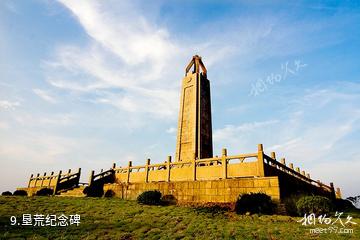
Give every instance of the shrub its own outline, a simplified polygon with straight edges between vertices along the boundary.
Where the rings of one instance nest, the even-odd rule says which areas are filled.
[[[16,196],[27,196],[28,195],[26,191],[24,190],[18,190],[14,191],[13,195]]]
[[[111,190],[107,190],[104,195],[104,197],[111,197],[115,196],[115,192]]]
[[[355,207],[352,203],[352,202],[346,199],[335,199],[334,203],[335,205],[335,209],[338,211],[350,210],[355,209]]]
[[[4,191],[6,192],[2,192],[2,196],[12,196],[12,193],[9,191]]]
[[[53,190],[49,188],[44,188],[40,189],[39,191],[37,191],[35,195],[38,196],[49,196],[53,194]]]
[[[176,200],[175,196],[171,195],[164,195],[161,199],[162,204],[165,205],[176,205],[177,203],[177,198]]]
[[[84,188],[83,192],[87,197],[102,197],[104,195],[103,186],[102,184],[93,184],[93,185],[85,187],[85,190]]]
[[[146,191],[140,194],[137,198],[137,202],[142,204],[151,205],[160,205],[161,203],[161,194],[160,192],[156,190],[151,190],[153,191]]]
[[[284,199],[283,202],[285,206],[286,214],[290,215],[291,216],[297,216],[299,215],[297,209],[296,202],[303,196],[299,195],[293,195]]]
[[[309,214],[313,213],[316,215],[328,214],[332,211],[333,207],[331,200],[325,197],[321,196],[302,196],[296,203],[297,210],[299,215],[303,216],[305,214]]]
[[[235,209],[236,213],[241,214],[243,214],[249,212],[252,214],[256,213],[263,214],[272,214],[275,208],[275,204],[272,202],[271,197],[263,193],[252,193],[248,194],[244,194],[240,195],[235,205]]]

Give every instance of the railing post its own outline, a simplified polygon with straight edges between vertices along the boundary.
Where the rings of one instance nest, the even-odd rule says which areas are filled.
[[[264,159],[263,146],[262,144],[258,144],[258,159],[257,163],[258,167],[258,175],[259,177],[263,177],[265,176],[264,163]]]
[[[223,179],[227,179],[227,150],[228,149],[224,148],[222,150],[222,176]]]
[[[147,183],[148,182],[149,172],[150,159],[148,159],[146,160],[145,171],[145,182]]]
[[[294,169],[293,163],[290,163],[289,166],[293,171]],[[292,175],[294,175],[292,171],[291,174]]]
[[[36,177],[34,187],[36,187],[38,179],[40,175],[39,172]]]
[[[129,183],[130,181],[130,173],[132,165],[132,161],[129,161],[128,166],[127,176],[126,183]]]
[[[307,178],[311,179],[310,174],[308,172],[306,175]]]
[[[170,182],[170,178],[171,166],[171,156],[168,156],[167,159],[167,182]]]
[[[78,171],[78,176],[77,187],[79,185],[81,173],[81,168],[79,168]]]
[[[44,172],[44,174],[41,180],[41,188],[43,185],[43,183],[46,176],[46,172]]]
[[[112,169],[115,169],[116,167],[116,163],[113,163]]]
[[[276,153],[275,152],[271,152],[271,158],[275,160],[276,162]],[[271,163],[269,164],[271,165],[275,165],[276,166],[275,164]]]
[[[333,182],[330,182],[331,192],[331,196],[334,200],[336,197],[336,195],[334,186]]]
[[[281,160],[280,160],[282,165],[286,166],[286,162],[285,158],[281,158]],[[284,169],[287,169],[282,167],[281,168],[282,170],[286,172],[288,172]]]
[[[31,174],[28,184],[28,189],[30,187],[33,176],[33,174]]]
[[[318,186],[322,188],[322,184],[321,184],[320,180],[315,181],[317,182]]]
[[[301,171],[299,167],[296,167],[296,172],[301,175]],[[295,176],[300,177],[298,175]]]
[[[338,198],[342,198],[342,196],[341,191],[339,187],[337,187],[336,190],[336,197]]]
[[[94,174],[95,172],[93,169],[90,174],[89,181],[89,186],[91,186],[93,182],[94,178]]]
[[[48,187],[50,187],[51,183],[53,178],[54,172],[52,171],[50,176],[49,179]]]
[[[58,189],[58,185],[61,178],[62,170],[60,170],[58,175],[57,176],[53,192],[53,196],[54,194],[55,196]]]

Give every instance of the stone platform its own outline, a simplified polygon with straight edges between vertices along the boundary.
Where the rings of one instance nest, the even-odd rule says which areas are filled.
[[[135,183],[122,183],[104,184],[104,192],[110,190],[114,192],[116,197],[119,197],[123,199],[134,200],[136,199],[138,195],[147,190],[157,190],[161,192],[163,196],[166,195],[172,195],[176,198],[178,202],[217,202],[221,203],[230,202],[235,202],[239,195],[239,194],[255,192],[261,192],[271,196],[272,200],[279,201],[280,199],[280,195],[279,180],[277,176],[273,177],[247,177],[235,179],[214,180],[196,181],[163,182]]]

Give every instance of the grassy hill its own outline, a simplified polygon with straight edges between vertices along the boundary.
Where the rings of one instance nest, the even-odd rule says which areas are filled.
[[[233,212],[226,212],[214,213],[198,208],[174,206],[148,206],[140,205],[133,201],[127,201],[114,198],[82,198],[60,197],[4,197],[0,196],[0,239],[7,239],[129,239],[251,239],[360,239],[360,214],[354,212],[349,215],[357,217],[352,220],[358,223],[357,225],[348,225],[347,228],[353,228],[353,233],[344,234],[334,233],[311,234],[308,229],[316,227],[328,228],[328,225],[303,226],[298,222],[301,218],[274,215],[266,216],[250,215],[252,216],[237,215]],[[15,216],[22,221],[22,214],[54,214],[58,216],[62,214],[69,215],[80,214],[81,218],[79,226],[73,225],[65,227],[53,227],[47,226],[39,227],[15,225],[11,225],[10,216]]]

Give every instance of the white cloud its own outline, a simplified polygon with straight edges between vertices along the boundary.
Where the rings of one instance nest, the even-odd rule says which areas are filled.
[[[45,127],[50,125],[50,126],[54,127],[55,126],[67,126],[73,124],[75,121],[75,116],[71,114],[63,114],[43,115],[37,115],[25,113],[19,113],[13,117],[14,121],[20,125],[23,126],[32,127],[37,126],[41,126]]]
[[[328,183],[333,181],[337,187],[341,187],[345,197],[357,194],[357,187],[359,182],[355,180],[357,166],[359,165],[357,146],[355,141],[351,140],[351,135],[355,135],[359,131],[360,115],[359,107],[354,104],[359,101],[359,95],[355,100],[353,94],[348,95],[340,91],[338,93],[328,90],[326,96],[319,94],[312,103],[313,107],[309,109],[309,107],[305,110],[305,114],[314,114],[314,118],[321,118],[320,123],[302,122],[303,130],[298,129],[298,135],[302,134],[300,139],[292,144],[279,147],[277,150],[288,157],[309,170],[316,179],[320,179]],[[327,104],[332,109],[330,115],[324,112],[328,110],[320,110],[319,107],[326,108]],[[305,128],[304,129],[304,125],[309,125]]]
[[[341,101],[353,101],[360,97],[358,93],[350,93],[350,91],[344,92],[342,92],[342,89],[335,90],[330,88],[328,89],[308,90],[307,94],[305,94],[302,98],[293,100],[293,102],[299,105],[304,106],[314,105],[318,108],[322,108],[332,103]],[[346,86],[346,82],[343,84]],[[351,88],[347,89],[348,90]]]
[[[290,44],[292,39],[301,39],[293,28],[286,26],[278,19],[271,17],[264,19],[249,18],[242,21],[236,19],[233,24],[218,22],[206,24],[206,29],[201,26],[190,38],[185,34],[171,34],[168,29],[153,22],[144,16],[135,3],[128,1],[117,2],[112,4],[96,1],[79,1],[59,0],[70,11],[90,37],[88,43],[82,46],[67,45],[58,47],[54,59],[47,61],[48,81],[52,86],[76,92],[81,95],[85,92],[94,92],[101,90],[104,94],[100,97],[95,97],[94,102],[111,105],[128,112],[149,113],[153,116],[157,117],[174,119],[177,113],[178,101],[178,88],[180,81],[184,68],[191,55],[198,53],[204,57],[205,65],[209,67],[218,64],[222,66],[233,65],[236,57],[236,64],[253,62],[260,58],[282,55],[302,50],[297,47],[278,45],[287,39]],[[309,32],[314,31],[312,25],[303,24],[300,28]],[[208,36],[209,28],[213,28],[212,34]]]
[[[39,89],[33,89],[33,92],[38,96],[44,100],[50,103],[56,103],[56,101],[47,91]]]
[[[295,138],[284,142],[284,143],[271,146],[267,149],[270,151],[283,150],[285,153],[287,149],[294,148],[294,146],[295,146],[303,139],[299,138]]]
[[[359,130],[360,113],[360,109],[357,103],[360,98],[359,93],[352,93],[353,87],[348,87],[345,82],[335,89],[331,88],[310,91],[302,97],[295,100],[291,104],[292,113],[291,111],[288,119],[284,119],[283,128],[277,133],[283,138],[288,140],[281,144],[270,147],[288,154],[299,159],[303,159],[302,161],[310,161],[327,159],[335,149],[341,151],[336,145],[350,134]]]
[[[3,121],[0,121],[0,129],[5,130],[9,129],[10,127],[8,123]]]
[[[170,134],[175,133],[176,133],[177,129],[178,128],[172,127],[169,128],[165,131]]]
[[[17,107],[20,106],[20,103],[16,101],[16,102],[9,101],[5,100],[0,100],[0,111],[1,109],[6,110],[13,110]]]
[[[139,11],[129,2],[122,1],[121,3],[113,4],[110,8],[108,5],[93,1],[79,1],[61,0],[60,2],[70,10],[77,18],[88,34],[96,41],[112,52],[119,56],[129,65],[135,65],[149,60],[155,65],[153,66],[160,69],[172,55],[178,51],[177,47],[169,40],[168,32],[164,29],[155,26],[145,19]]]
[[[278,120],[267,120],[269,121],[257,122],[245,123],[237,126],[231,125],[226,125],[224,128],[220,129],[216,129],[214,132],[214,139],[217,141],[221,141],[241,137],[241,133],[242,134],[257,130],[260,128],[262,128],[275,124],[279,122]]]
[[[330,152],[336,147],[335,145],[348,134],[354,131],[356,126],[356,122],[360,119],[359,118],[342,123],[337,121],[325,121],[318,125],[309,126],[305,128],[305,130],[301,131],[298,129],[298,137],[286,141],[286,139],[292,135],[288,135],[284,132],[278,132],[279,136],[279,139],[284,139],[284,143],[276,144],[268,148],[268,150],[278,151],[290,158],[302,162],[311,162],[315,160],[320,160],[324,161],[325,159],[332,160],[328,158]],[[287,123],[285,122],[282,124],[287,125]],[[302,124],[307,124],[303,122]]]
[[[2,143],[0,147],[0,155],[2,159],[24,159],[23,161],[27,162],[28,161],[34,164],[54,163],[55,161],[71,151],[76,144],[76,141],[72,139],[55,136],[40,134],[31,134],[21,135],[23,136],[10,139],[7,141]]]
[[[174,118],[176,111],[178,94],[176,88],[179,81],[171,81],[170,76],[174,65],[178,65],[179,56],[183,55],[176,43],[169,36],[168,31],[146,20],[131,3],[124,2],[116,3],[116,7],[94,1],[60,1],[66,8],[70,10],[90,37],[89,44],[83,47],[77,46],[62,46],[58,48],[54,59],[46,61],[45,66],[48,71],[48,81],[52,86],[76,92],[81,95],[85,92],[92,92],[101,91],[101,96],[95,96],[92,102],[111,105],[125,111],[140,113],[149,113],[156,117]]]
[[[321,175],[321,181],[326,183],[328,186],[330,182],[334,182],[335,188],[339,187],[341,190],[343,198],[351,196],[359,195],[358,191],[360,183],[360,178],[358,178],[358,171],[360,168],[359,154],[351,157],[353,158],[342,159],[338,161],[328,162],[316,163],[309,169],[314,175],[315,180],[319,179]]]

